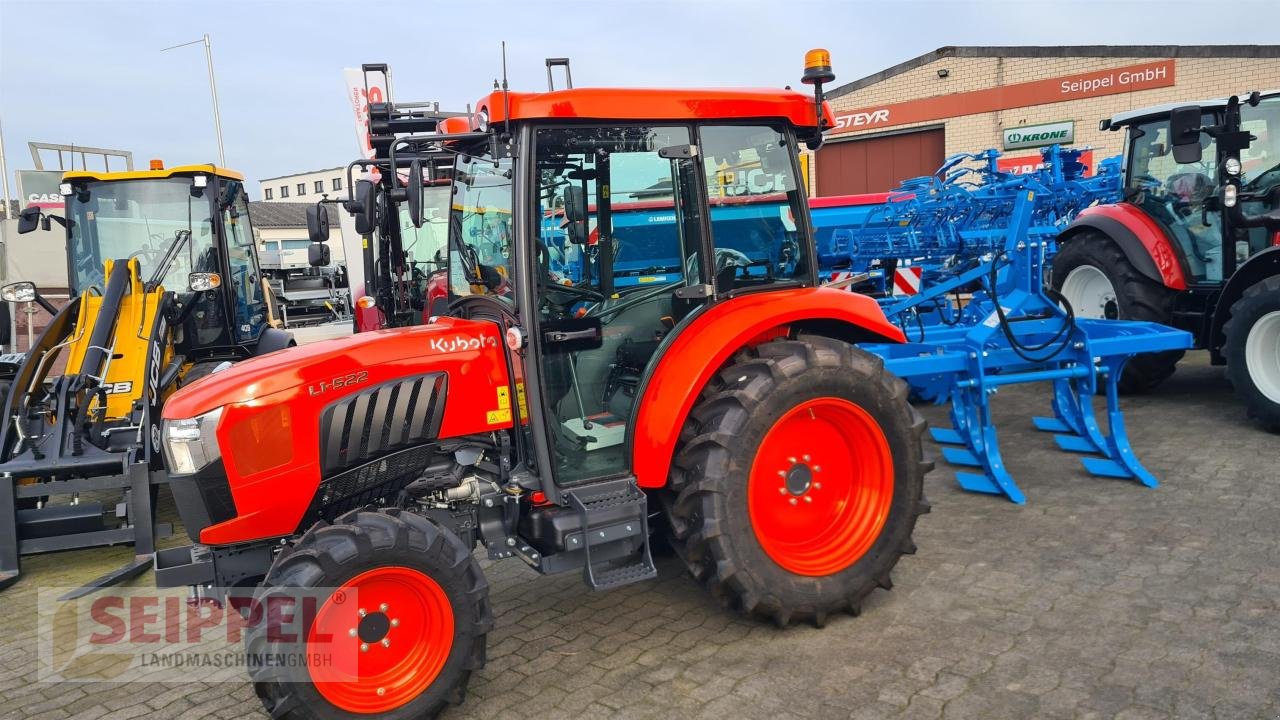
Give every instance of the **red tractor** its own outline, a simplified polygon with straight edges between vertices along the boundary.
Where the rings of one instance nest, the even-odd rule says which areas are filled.
[[[1280,432],[1280,92],[1253,93],[1243,102],[1237,97],[1194,105],[1167,105],[1128,112],[1103,121],[1102,128],[1127,131],[1124,155],[1124,202],[1085,209],[1059,238],[1059,251],[1053,262],[1052,285],[1071,303],[1076,315],[1154,321],[1192,332],[1197,348],[1209,349],[1212,364],[1227,366],[1227,375],[1253,417],[1271,431]],[[1173,374],[1181,351],[1138,356],[1126,366],[1121,389],[1135,392],[1152,388]]]
[[[923,498],[922,420],[908,403],[908,387],[855,343],[905,339],[870,298],[819,286],[814,244],[796,149],[802,141],[816,147],[831,119],[820,86],[833,78],[825,51],[807,57],[805,79],[816,86],[817,99],[787,90],[570,89],[543,93],[495,92],[481,99],[466,133],[398,136],[382,171],[409,166],[407,203],[414,224],[423,221],[418,196],[424,186],[421,157],[445,150],[455,155],[448,243],[448,312],[424,324],[322,342],[239,364],[177,392],[165,406],[163,438],[181,518],[195,545],[163,551],[156,560],[157,583],[221,595],[242,587],[265,617],[245,634],[248,668],[264,707],[276,717],[427,716],[462,700],[469,674],[483,666],[492,617],[486,580],[472,550],[482,544],[490,558],[517,558],[539,573],[580,572],[588,586],[602,590],[655,577],[649,534],[661,527],[690,572],[729,607],[785,625],[800,619],[821,626],[833,612],[858,613],[868,593],[885,587],[927,504]],[[551,207],[564,209],[567,235],[591,264],[582,281],[570,283],[547,272],[553,251],[540,237],[541,220]],[[666,196],[672,212],[653,216],[651,232],[618,242],[611,224],[612,204]],[[637,261],[652,252],[653,281],[615,284],[614,262]],[[312,612],[273,616],[271,600],[302,595],[315,599]],[[728,232],[724,225],[754,213],[772,234]],[[760,170],[746,183],[724,168],[746,164]],[[283,622],[297,622],[297,632],[272,632]],[[682,257],[665,259],[674,237]],[[596,242],[586,246],[592,217]]]

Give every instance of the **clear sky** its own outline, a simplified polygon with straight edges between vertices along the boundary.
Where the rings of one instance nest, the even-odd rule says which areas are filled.
[[[228,165],[244,172],[255,195],[259,178],[341,165],[356,157],[356,141],[340,71],[366,61],[391,64],[397,100],[438,100],[445,109],[461,109],[487,91],[500,71],[499,40],[507,40],[511,89],[545,90],[545,56],[570,56],[576,86],[779,86],[798,83],[804,50],[821,46],[831,50],[838,85],[946,45],[1179,44],[1259,44],[1280,42],[1280,0],[1219,3],[1170,1],[962,2],[772,0],[768,2],[717,0],[398,1],[128,0],[0,0],[0,114],[10,171],[33,166],[25,143],[31,140],[133,150],[136,166],[155,156],[173,165],[217,159],[203,49],[198,45],[161,53],[162,48],[211,34]]]

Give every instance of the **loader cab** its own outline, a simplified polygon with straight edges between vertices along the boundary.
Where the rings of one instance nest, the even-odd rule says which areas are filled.
[[[451,312],[504,315],[515,373],[527,383],[528,403],[519,391],[519,406],[542,471],[563,487],[631,473],[628,441],[642,385],[666,341],[709,305],[744,295],[816,284],[812,242],[796,149],[800,141],[789,116],[744,115],[720,119],[695,118],[561,121],[539,116],[509,123],[510,143],[479,139],[457,151],[448,242],[449,293]],[[513,116],[528,104],[552,103],[555,95],[590,103],[581,90],[510,98]],[[796,94],[793,111],[813,124],[813,99]],[[502,107],[501,93],[480,108]],[[611,100],[601,90],[597,102]]]
[[[239,174],[211,166],[192,166],[163,170],[106,174],[66,173],[63,186],[66,196],[68,277],[73,297],[83,292],[102,293],[106,260],[137,259],[142,283],[173,292],[182,320],[175,337],[176,348],[190,358],[255,345],[267,325],[266,304],[243,180]]]

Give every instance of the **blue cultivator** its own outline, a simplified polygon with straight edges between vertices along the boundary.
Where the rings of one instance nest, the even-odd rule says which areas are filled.
[[[891,208],[875,210],[860,227],[835,230],[830,235],[849,241],[851,266],[883,257],[920,259],[930,264],[933,280],[917,296],[882,299],[887,315],[898,319],[908,336],[907,344],[864,344],[863,348],[882,356],[888,369],[907,380],[919,397],[941,403],[950,401],[952,427],[932,431],[948,462],[973,469],[956,475],[965,490],[1003,495],[1020,504],[1026,499],[1002,460],[988,399],[1004,385],[1051,381],[1053,417],[1034,418],[1036,428],[1053,434],[1061,450],[1083,454],[1083,468],[1097,476],[1132,479],[1152,488],[1157,482],[1138,460],[1129,443],[1119,405],[1117,382],[1125,362],[1136,354],[1189,348],[1189,334],[1152,323],[1077,318],[1045,292],[1043,278],[1057,226],[1071,216],[1036,175],[999,177],[999,182],[967,187],[953,180],[938,181]],[[1106,389],[1106,432],[1099,423],[1093,404],[1097,390]],[[974,291],[962,309],[948,297],[966,288]]]

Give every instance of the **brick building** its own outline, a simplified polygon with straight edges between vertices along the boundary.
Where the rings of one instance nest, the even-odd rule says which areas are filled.
[[[1228,94],[1280,88],[1280,45],[1252,46],[1220,46],[945,47],[828,91],[838,126],[827,133],[827,142],[810,163],[810,188],[817,196],[886,191],[903,179],[933,173],[948,155],[995,147],[1003,152],[1005,165],[1014,171],[1038,160],[1037,146],[1058,142],[1092,150],[1091,162],[1122,152],[1122,134],[1098,130],[1099,120],[1120,112],[1157,104],[1212,99]]]

